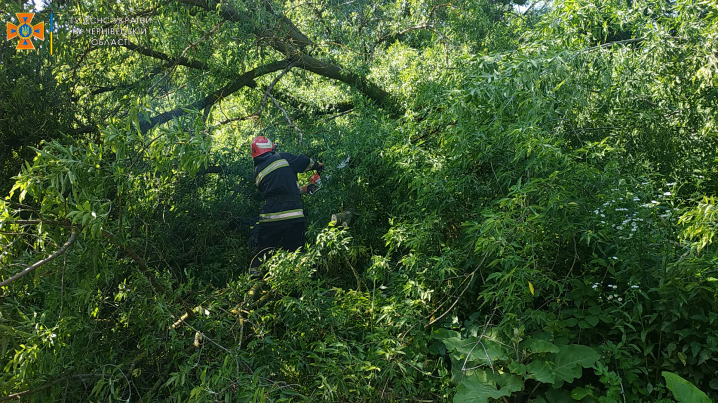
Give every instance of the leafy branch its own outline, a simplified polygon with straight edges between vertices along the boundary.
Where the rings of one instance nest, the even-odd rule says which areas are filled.
[[[48,263],[64,253],[76,240],[77,236],[77,231],[75,227],[73,227],[70,237],[66,243],[50,256],[44,259],[39,261],[4,281],[0,282],[0,287],[5,286],[21,278],[30,273],[36,269]]]

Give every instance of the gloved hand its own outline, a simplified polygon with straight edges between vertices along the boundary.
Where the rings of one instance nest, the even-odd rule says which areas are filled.
[[[313,184],[306,185],[301,187],[300,193],[303,194],[307,194],[312,195],[318,190],[318,186],[317,185],[312,183]]]
[[[321,162],[317,161],[318,167],[317,165],[316,172],[319,174],[321,174],[325,167],[324,166]]]
[[[311,184],[307,185],[307,193],[311,195],[313,195],[318,189],[317,185],[315,184]]]

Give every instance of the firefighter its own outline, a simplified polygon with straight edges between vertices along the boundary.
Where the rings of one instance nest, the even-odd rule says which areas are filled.
[[[254,257],[251,264],[251,272],[255,275],[260,274],[255,270],[274,248],[281,248],[288,251],[295,251],[304,245],[304,234],[305,218],[300,198],[301,194],[313,194],[317,188],[314,184],[299,187],[297,173],[302,172],[315,171],[320,174],[324,168],[323,164],[306,156],[280,152],[276,153],[276,146],[270,140],[263,136],[258,136],[251,142],[251,153],[255,167],[254,174],[255,182],[266,202],[260,212],[259,221],[259,228]]]

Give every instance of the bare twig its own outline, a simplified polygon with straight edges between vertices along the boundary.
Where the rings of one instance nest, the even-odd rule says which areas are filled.
[[[487,358],[489,361],[489,366],[493,369],[493,364],[491,363],[491,359],[484,345],[481,341],[485,334],[488,327],[496,312],[496,308],[494,310],[489,318],[486,322],[483,330],[481,335],[468,354],[462,366],[462,371],[466,371],[478,368],[479,366],[470,368],[466,368],[466,365],[473,351],[479,343],[483,348]]]
[[[70,238],[63,246],[50,256],[28,267],[24,270],[8,279],[0,283],[0,288],[7,285],[30,273],[39,267],[53,260],[65,252],[75,241],[77,237],[77,231],[73,226]]]
[[[64,280],[66,267],[67,259],[67,253],[63,254],[63,266],[61,280],[61,293],[60,297],[61,299],[60,303],[61,302],[58,315],[58,320],[62,319],[61,318],[62,312],[64,305]]]
[[[115,235],[103,229],[101,234],[110,241],[124,250],[138,265],[142,273],[147,279],[149,281],[152,288],[156,293],[165,295],[168,299],[172,299],[172,294],[164,287],[160,284],[150,271],[144,260],[131,248],[118,239]],[[185,314],[187,319],[193,317],[193,312],[190,306],[183,301],[178,296],[173,299],[175,303],[179,303],[186,312]]]
[[[480,269],[483,263],[487,257],[489,252],[487,251],[484,256],[482,260],[476,268],[470,275],[471,277],[466,286],[461,293],[454,302],[447,310],[446,312],[435,319],[425,326],[427,327],[434,323],[435,323],[449,313],[458,302],[463,295],[472,283],[473,278],[478,270]]]
[[[270,94],[269,96],[272,100],[276,107],[281,110],[290,127],[294,128],[295,130],[299,132],[300,136],[298,143],[301,143],[303,139],[303,132],[292,122],[287,113],[285,109],[281,107],[281,106],[275,98]]]
[[[260,108],[256,114],[257,117],[261,116],[261,114],[266,104],[267,98],[271,96],[271,92],[279,80],[292,68],[297,64],[298,60],[296,60],[291,63],[276,77],[274,79],[266,90],[264,95],[260,104]]]
[[[533,9],[533,7],[540,2],[539,1],[539,0],[537,0],[532,3],[530,7],[529,7],[520,15],[525,16]]]
[[[226,20],[222,20],[220,23],[215,26],[208,32],[194,43],[189,43],[187,47],[183,51],[179,57],[175,59],[176,60],[169,65],[170,69],[167,73],[148,89],[147,93],[149,94],[153,89],[167,78],[171,76],[176,68],[180,61],[185,60],[185,55],[191,47],[192,48],[196,49],[196,46],[201,42],[213,34],[224,24]]]
[[[468,273],[463,275],[451,277],[444,280],[451,280],[457,278],[463,278],[463,280],[457,285],[459,286],[463,285],[465,281],[466,281],[471,278],[472,273]],[[434,311],[430,312],[432,313],[428,316],[431,317],[445,305],[451,298],[455,296],[455,294],[450,295],[446,297],[443,301]]]
[[[354,111],[353,107],[352,109],[347,110],[332,116],[330,116],[324,119],[326,121],[334,119],[344,115],[350,113]]]
[[[644,41],[648,38],[644,37],[639,38],[635,38],[610,42],[595,46],[582,49],[572,56],[571,59],[577,56],[582,53],[589,52],[597,49],[609,47],[615,45],[624,44],[639,43]]]
[[[252,119],[256,119],[258,117],[255,115],[248,115],[250,116],[245,116],[227,119],[212,126],[211,127],[215,128],[232,122],[246,120]]]

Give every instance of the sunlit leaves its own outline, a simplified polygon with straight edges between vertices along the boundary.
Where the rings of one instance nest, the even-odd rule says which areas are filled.
[[[696,252],[700,252],[713,242],[713,239],[718,231],[718,209],[716,205],[714,197],[705,197],[703,200],[698,202],[696,206],[690,209],[683,214],[679,220],[679,224],[684,224],[685,227],[681,235],[684,240],[690,242],[691,246]]]

